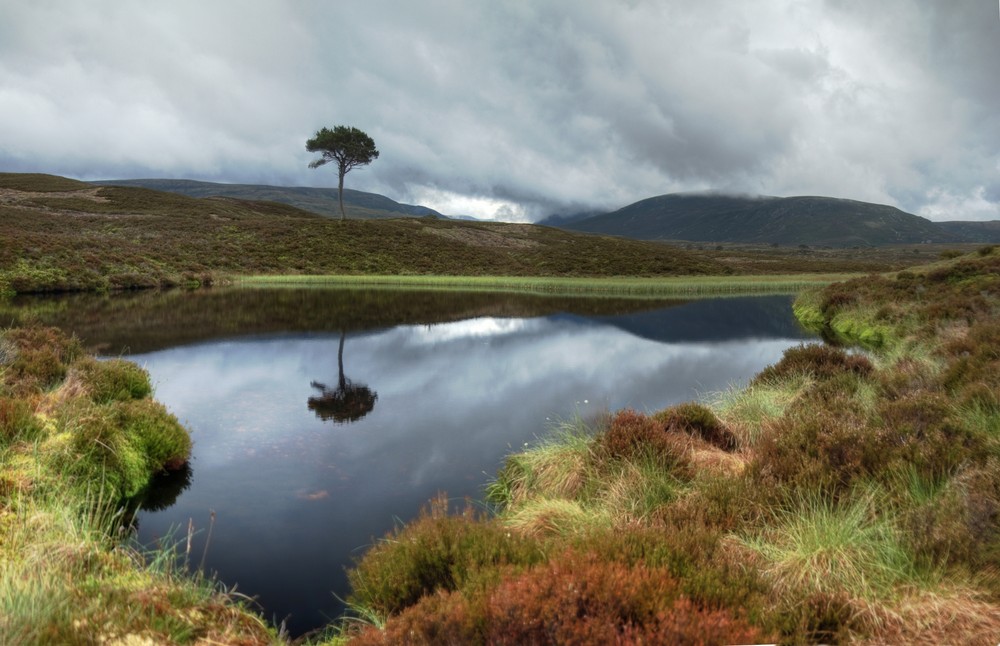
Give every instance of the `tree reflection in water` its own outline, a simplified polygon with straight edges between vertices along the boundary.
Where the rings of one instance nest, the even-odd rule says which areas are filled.
[[[336,389],[317,381],[312,381],[311,386],[320,391],[320,395],[308,398],[307,405],[309,409],[315,412],[316,416],[325,421],[332,420],[338,423],[347,423],[357,421],[372,411],[379,395],[365,384],[355,383],[345,377],[343,365],[343,354],[346,332],[342,331],[339,344],[338,357],[339,378]]]

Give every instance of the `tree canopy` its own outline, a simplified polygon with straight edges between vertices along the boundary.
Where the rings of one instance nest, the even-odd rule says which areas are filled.
[[[367,165],[379,157],[379,153],[372,138],[360,129],[353,127],[339,125],[332,129],[323,128],[316,132],[316,136],[306,141],[306,149],[310,152],[320,152],[321,156],[309,163],[309,168],[316,168],[331,162],[337,163],[339,177],[338,188],[342,219],[346,218],[343,202],[343,193],[344,175],[355,167]]]

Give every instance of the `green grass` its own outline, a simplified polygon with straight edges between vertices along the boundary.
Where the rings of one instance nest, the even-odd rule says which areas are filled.
[[[486,493],[488,501],[503,508],[520,503],[531,495],[541,495],[547,497],[573,497],[579,494],[590,478],[593,467],[591,440],[593,432],[582,419],[558,423],[536,446],[519,451],[510,456],[505,467],[487,487]]]
[[[5,643],[97,643],[105,641],[149,639],[159,643],[192,643],[201,638],[226,643],[233,639],[248,639],[250,643],[268,643],[274,635],[263,622],[222,591],[213,579],[192,575],[179,566],[172,545],[164,545],[154,553],[124,544],[118,528],[124,520],[117,506],[98,492],[85,499],[73,491],[52,489],[45,495],[17,495],[5,501],[5,541],[0,556],[0,635]]]
[[[774,583],[786,601],[793,604],[806,597],[816,594],[846,594],[853,598],[870,600],[889,597],[898,586],[919,582],[912,554],[906,548],[890,516],[885,515],[886,502],[873,491],[863,491],[846,500],[835,500],[817,492],[802,494],[785,509],[779,511],[776,521],[766,526],[761,532],[744,537],[743,544],[764,558],[763,571]]]
[[[529,500],[520,505],[514,510],[504,515],[503,525],[528,537],[570,536],[611,527],[612,521],[605,508],[588,508],[575,500],[563,498],[549,498],[542,496],[533,496]]]
[[[794,275],[714,276],[695,276],[650,278],[628,277],[593,277],[589,278],[496,276],[358,276],[336,275],[279,275],[242,277],[237,281],[241,284],[255,286],[289,285],[298,286],[335,286],[342,287],[377,286],[412,289],[452,289],[466,291],[534,292],[559,295],[605,295],[639,297],[685,297],[756,294],[794,294],[808,287],[823,285],[850,278],[852,274],[800,274]]]
[[[755,446],[766,422],[781,417],[787,408],[798,396],[812,385],[813,381],[807,374],[788,378],[759,381],[742,388],[733,387],[727,390],[710,396],[712,406],[737,437],[740,448],[750,449]]]

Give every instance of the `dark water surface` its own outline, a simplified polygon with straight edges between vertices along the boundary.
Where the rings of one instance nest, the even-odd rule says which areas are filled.
[[[348,592],[344,568],[396,523],[411,519],[435,492],[478,499],[507,454],[544,435],[554,421],[628,407],[649,412],[743,382],[807,336],[792,319],[789,296],[777,296],[676,302],[545,298],[513,295],[331,290],[231,290],[198,293],[69,298],[33,304],[42,319],[76,331],[85,343],[107,354],[126,353],[150,372],[156,395],[190,429],[195,445],[190,471],[165,483],[138,516],[139,539],[147,544],[173,532],[179,538],[192,520],[197,530],[191,559],[259,601],[269,619],[286,622],[291,634],[301,634],[339,615]]]

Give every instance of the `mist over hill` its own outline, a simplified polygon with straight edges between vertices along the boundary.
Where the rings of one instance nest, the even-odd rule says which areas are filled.
[[[218,183],[178,179],[132,179],[128,180],[106,180],[91,182],[97,185],[108,186],[139,187],[198,198],[213,197],[227,197],[251,201],[270,201],[286,204],[324,216],[340,218],[338,191],[336,188],[291,187],[260,185]],[[447,217],[434,210],[423,206],[402,204],[382,195],[344,188],[344,206],[347,217],[361,219],[392,218],[404,216],[415,217]]]

